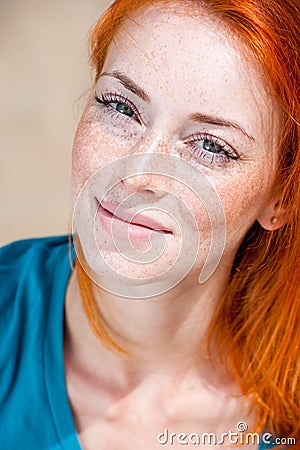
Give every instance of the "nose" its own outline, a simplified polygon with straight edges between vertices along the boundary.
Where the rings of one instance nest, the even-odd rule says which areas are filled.
[[[130,167],[128,171],[131,175],[127,177],[123,177],[122,180],[123,187],[127,194],[131,194],[141,190],[148,194],[148,196],[159,199],[165,196],[170,190],[170,178],[163,174],[163,167],[159,163],[158,154],[167,154],[169,146],[166,141],[166,139],[157,134],[152,133],[142,137],[137,145],[136,145],[129,161]]]
[[[151,176],[143,174],[144,175],[138,175],[129,177],[125,179],[122,179],[122,185],[125,192],[129,195],[134,193],[138,191],[142,191],[150,197],[155,197],[156,199],[160,199],[164,197],[169,191],[163,186],[164,182],[158,183],[156,180],[154,183],[154,179],[152,175]],[[159,185],[157,184],[161,184],[159,188],[153,186]]]

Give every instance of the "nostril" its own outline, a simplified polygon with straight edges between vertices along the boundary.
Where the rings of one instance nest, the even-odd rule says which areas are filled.
[[[148,180],[145,179],[145,176],[135,175],[134,176],[130,176],[123,179],[122,180],[122,184],[130,191],[135,191],[141,189],[147,189]]]
[[[150,199],[152,198],[159,199],[166,195],[167,191],[162,189],[158,189],[157,187],[152,186],[153,184],[146,175],[138,175],[140,176],[135,176],[123,179],[121,181],[124,191],[128,193],[128,194],[132,194],[138,192],[143,192]]]

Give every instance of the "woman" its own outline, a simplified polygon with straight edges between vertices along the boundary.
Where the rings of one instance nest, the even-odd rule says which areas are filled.
[[[199,2],[151,2],[118,0],[95,26],[91,38],[91,60],[96,80],[74,140],[72,184],[76,257],[75,268],[70,275],[67,237],[17,242],[1,250],[2,301],[1,308],[1,449],[86,449],[179,448],[183,445],[199,445],[204,448],[230,448],[235,444],[254,449],[289,443],[296,449],[300,433],[299,376],[299,175],[300,167],[298,111],[299,61],[298,11],[294,2],[215,0]]]

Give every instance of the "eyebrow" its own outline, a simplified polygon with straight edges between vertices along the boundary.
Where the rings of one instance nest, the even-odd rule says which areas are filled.
[[[148,94],[131,79],[129,77],[122,73],[118,71],[114,71],[110,73],[104,72],[100,75],[100,77],[105,76],[113,77],[119,80],[124,87],[129,90],[136,95],[146,102],[150,104],[151,100]]]
[[[255,141],[254,137],[247,132],[242,125],[235,121],[228,120],[214,116],[200,113],[194,113],[189,116],[189,119],[193,121],[201,123],[205,123],[219,126],[223,127],[232,128],[236,129],[244,134],[249,140],[254,141]]]
[[[216,116],[199,113],[194,113],[189,116],[189,120],[203,124],[204,123],[229,128],[233,128],[238,130],[250,140],[255,141],[254,137],[247,132],[242,125],[235,121],[227,120]],[[148,94],[130,78],[122,72],[116,70],[111,72],[103,72],[100,77],[106,76],[115,78],[119,80],[124,87],[139,97],[146,102],[150,104],[151,100]]]

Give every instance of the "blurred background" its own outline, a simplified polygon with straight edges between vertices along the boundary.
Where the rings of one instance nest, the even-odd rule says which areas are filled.
[[[72,216],[70,197],[70,178],[72,139],[92,80],[88,65],[88,38],[90,29],[97,19],[112,2],[107,0],[53,0],[45,2],[38,0],[0,0],[0,64],[1,68],[0,97],[1,101],[0,114],[0,245],[22,238],[60,234],[67,234]]]

